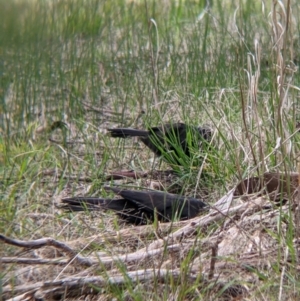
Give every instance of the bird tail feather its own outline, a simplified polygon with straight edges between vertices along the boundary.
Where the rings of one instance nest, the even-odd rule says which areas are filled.
[[[135,129],[127,128],[111,128],[113,129],[108,129],[109,132],[111,137],[118,138],[139,137],[144,137],[148,135],[149,133],[148,131]]]
[[[66,209],[72,211],[92,211],[107,210],[122,211],[124,208],[124,201],[121,199],[106,199],[102,198],[86,197],[74,197],[70,198],[66,198],[62,199],[62,204],[61,208]]]

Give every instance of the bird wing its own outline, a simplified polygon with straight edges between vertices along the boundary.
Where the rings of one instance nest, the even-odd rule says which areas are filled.
[[[109,128],[107,129],[110,134],[111,137],[118,138],[137,137],[147,137],[149,133],[148,131],[135,129],[129,128]]]
[[[176,216],[183,219],[190,218],[195,216],[207,206],[204,202],[193,198],[184,197],[179,195],[172,194],[156,191],[140,191],[128,190],[115,187],[107,187],[106,190],[110,190],[126,199],[136,203],[139,208],[144,211],[151,213],[156,209],[157,214],[163,219],[171,219]]]
[[[86,210],[91,211],[112,210],[116,212],[119,217],[120,217],[129,223],[138,225],[146,223],[147,219],[153,219],[151,214],[145,214],[137,204],[133,202],[128,199],[108,199],[89,197],[74,197],[70,198],[65,198],[61,200],[63,205],[59,208],[66,209],[72,211],[82,211]]]
[[[109,190],[114,192],[114,193],[119,195],[125,199],[129,200],[146,209],[153,211],[154,208],[157,208],[159,210],[163,209],[164,207],[172,205],[172,201],[166,196],[168,195],[172,195],[163,192],[151,191],[145,191],[129,190],[116,187],[107,187],[104,189]]]

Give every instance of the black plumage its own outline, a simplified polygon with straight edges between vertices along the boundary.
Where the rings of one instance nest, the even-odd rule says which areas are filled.
[[[111,191],[122,197],[120,198],[113,198],[75,197],[62,199],[63,208],[75,211],[92,210],[90,211],[103,210],[113,210],[123,219],[129,223],[136,224],[146,224],[148,220],[153,222],[156,214],[158,221],[167,222],[173,220],[176,218],[181,220],[194,218],[200,213],[205,211],[209,208],[207,204],[197,199],[158,191],[141,191],[129,190],[113,187],[106,187],[106,191]]]
[[[167,163],[181,165],[180,159],[183,153],[187,156],[191,158],[191,149],[193,148],[197,150],[203,148],[203,143],[210,141],[212,134],[212,130],[207,127],[196,127],[187,125],[183,123],[175,123],[173,124],[166,124],[159,127],[153,127],[146,130],[142,130],[127,128],[112,128],[108,129],[111,137],[120,138],[137,137],[158,156],[162,156]]]

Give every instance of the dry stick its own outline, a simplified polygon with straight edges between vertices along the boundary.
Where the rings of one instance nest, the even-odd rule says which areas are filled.
[[[167,250],[169,251],[176,252],[180,251],[182,249],[182,245],[180,244],[173,244],[175,245],[170,245],[165,248],[159,248],[151,250],[147,250],[143,249],[129,254],[121,255],[110,256],[104,257],[100,257],[98,258],[102,265],[105,265],[106,267],[110,267],[114,264],[118,264],[118,262],[120,262],[124,264],[127,263],[141,262],[142,261],[153,259],[154,257],[163,253]]]
[[[88,262],[88,266],[97,265],[100,263],[106,267],[110,267],[114,264],[119,263],[117,262],[128,263],[138,262],[148,258],[152,258],[162,253],[166,250],[174,252],[181,250],[182,246],[181,244],[175,244],[162,248],[158,248],[151,250],[147,250],[143,249],[129,254],[121,255],[109,256],[89,257],[88,259],[84,258],[80,258],[81,262]],[[54,260],[37,259],[25,258],[5,257],[0,259],[1,263],[7,263],[30,264],[45,264],[60,265],[69,264],[70,260],[60,260],[62,261]],[[73,259],[78,259],[78,256]],[[12,239],[6,238],[8,240]],[[43,245],[40,246],[43,247]]]
[[[34,290],[26,291],[25,293],[18,296],[14,296],[13,298],[5,300],[8,301],[30,301],[34,300],[33,298],[33,294],[37,291],[33,289]]]
[[[69,260],[61,259],[38,259],[28,258],[8,257],[1,257],[0,260],[1,263],[6,264],[10,263],[19,264],[38,265],[65,265],[69,263]]]
[[[12,288],[9,286],[5,286],[3,289],[3,293],[6,294],[12,293],[17,294],[23,294],[28,291],[32,290],[36,291],[40,289],[53,288],[61,288],[80,291],[80,294],[88,289],[89,293],[91,290],[91,286],[102,287],[106,287],[108,283],[113,284],[121,285],[128,282],[128,278],[133,282],[143,282],[155,279],[160,281],[165,280],[165,277],[170,276],[178,280],[181,276],[181,272],[180,269],[168,270],[170,269],[161,269],[158,273],[152,269],[146,269],[144,270],[130,271],[125,274],[117,274],[107,277],[103,277],[99,276],[82,278],[84,277],[69,277],[56,281],[52,281],[38,282],[30,285],[26,284],[26,285],[15,286]],[[191,281],[195,281],[197,279],[197,275],[191,275],[187,275]]]
[[[147,257],[152,257],[164,251],[164,249],[145,250],[143,249],[136,252],[119,256],[109,256],[96,259],[87,259],[80,256],[70,248],[66,245],[60,242],[54,240],[50,238],[45,238],[26,242],[9,238],[8,238],[0,234],[0,239],[4,242],[15,246],[28,248],[33,249],[40,248],[46,246],[53,246],[63,251],[76,260],[78,260],[80,264],[90,266],[94,264],[99,264],[99,262],[105,265],[110,265],[119,261],[126,262],[139,261],[144,259]],[[30,264],[64,264],[55,260],[30,259],[20,258],[11,258],[2,258],[1,261],[5,263],[13,262],[17,263]],[[176,251],[180,250],[181,244],[177,244],[166,247],[169,250]],[[68,261],[63,262],[68,264]]]
[[[210,265],[210,269],[208,275],[208,279],[212,279],[214,274],[216,261],[217,260],[218,250],[218,241],[213,247],[212,245],[211,252],[212,250]]]
[[[72,259],[77,263],[81,265],[90,266],[93,264],[90,260],[85,258],[78,255],[76,251],[75,251],[65,244],[51,238],[44,238],[36,240],[28,241],[23,241],[10,238],[6,237],[5,236],[0,234],[0,241],[2,241],[7,244],[13,245],[18,247],[22,247],[30,249],[37,249],[46,246],[52,246],[60,250],[65,253]]]

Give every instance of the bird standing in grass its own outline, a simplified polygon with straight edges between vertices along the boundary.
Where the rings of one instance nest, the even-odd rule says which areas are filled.
[[[203,149],[204,144],[210,141],[212,134],[212,130],[207,127],[196,127],[187,125],[183,123],[176,123],[172,124],[166,124],[159,127],[153,127],[146,130],[141,130],[129,128],[109,128],[110,136],[116,138],[139,137],[142,142],[154,152],[157,156],[161,156],[168,163],[174,165],[183,165],[184,156],[191,157],[194,150],[199,150]]]
[[[62,208],[74,211],[81,211],[88,210],[92,211],[103,210],[113,210],[124,220],[129,223],[138,225],[145,224],[149,221],[154,221],[156,215],[158,221],[167,222],[176,219],[184,220],[194,218],[200,213],[208,210],[208,205],[200,200],[191,197],[187,197],[158,191],[142,191],[128,190],[115,187],[105,187],[105,190],[114,192],[122,198],[112,198],[76,197],[62,199],[63,204]]]

